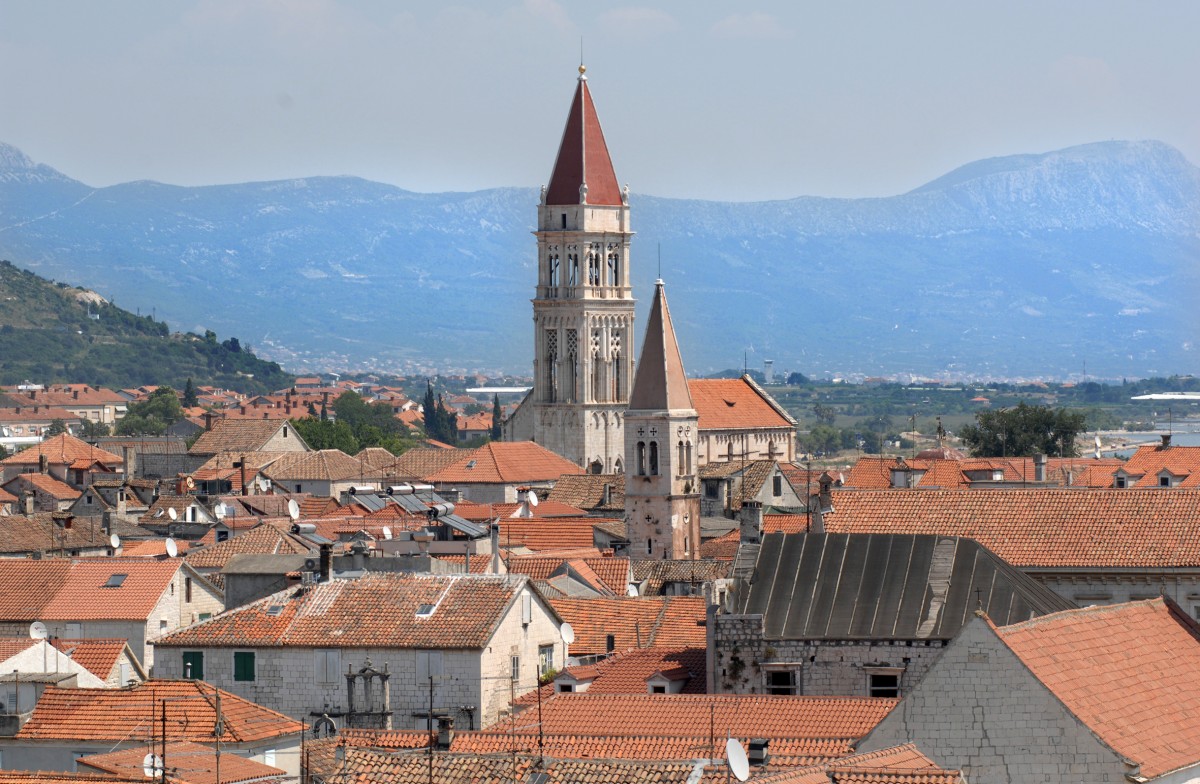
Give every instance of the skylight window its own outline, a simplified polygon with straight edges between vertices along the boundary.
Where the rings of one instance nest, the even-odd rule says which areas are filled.
[[[466,469],[468,470],[472,470],[476,465],[476,460],[470,460],[466,465]]]
[[[266,612],[267,616],[276,617],[280,615],[284,609],[284,605],[274,604],[269,606]]]
[[[416,616],[425,618],[429,617],[435,612],[436,605],[432,604],[421,604],[416,612]]]
[[[121,587],[128,575],[123,573],[117,573],[111,575],[102,587],[109,588],[116,588]]]

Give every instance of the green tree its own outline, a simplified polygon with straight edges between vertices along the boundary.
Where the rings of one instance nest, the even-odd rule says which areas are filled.
[[[832,426],[836,420],[837,412],[835,408],[831,406],[826,406],[819,403],[815,403],[812,408],[814,414],[820,423]]]
[[[184,418],[184,414],[177,393],[169,386],[161,386],[144,400],[128,405],[126,414],[116,426],[116,435],[135,435],[139,434],[160,435],[172,424]]]
[[[111,428],[108,424],[97,422],[87,419],[82,419],[80,434],[83,439],[90,439],[102,437],[110,435]]]
[[[183,394],[181,404],[185,408],[197,407],[199,401],[194,387],[192,378],[188,376]]]
[[[1023,402],[1012,408],[983,411],[976,413],[977,424],[959,428],[959,435],[970,449],[972,455],[978,457],[1014,456],[1028,457],[1041,454],[1076,457],[1075,437],[1086,429],[1086,416],[1084,412],[1030,405]]]
[[[490,436],[492,441],[497,441],[501,440],[502,434],[502,410],[498,398],[498,393],[494,397],[492,412],[492,424]]]
[[[44,436],[51,437],[70,432],[64,420],[60,418],[52,419],[50,425],[46,428]]]
[[[296,432],[314,449],[337,449],[351,455],[355,454],[360,450],[361,446],[352,429],[347,423],[340,421],[333,421],[310,418],[291,420]]]

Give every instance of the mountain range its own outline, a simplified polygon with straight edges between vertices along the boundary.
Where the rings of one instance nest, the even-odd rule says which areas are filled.
[[[661,267],[687,368],[693,375],[772,360],[776,371],[798,370],[808,375],[916,375],[936,377],[1141,377],[1195,371],[1200,325],[1200,169],[1164,142],[1113,142],[972,162],[901,196],[860,199],[804,198],[756,203],[694,201],[633,194],[634,251],[631,267],[642,325],[652,284]],[[530,372],[532,339],[530,303],[535,280],[536,188],[502,188],[469,193],[422,194],[349,176],[182,188],[144,180],[95,189],[0,143],[0,257],[45,276],[96,290],[128,309],[152,310],[175,329],[231,335],[292,370],[371,369],[413,373],[460,370]]]

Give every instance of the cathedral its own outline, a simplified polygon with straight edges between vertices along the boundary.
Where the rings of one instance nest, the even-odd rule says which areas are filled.
[[[633,372],[634,304],[628,269],[631,231],[627,189],[620,189],[582,67],[549,184],[541,189],[537,227],[538,278],[533,306],[535,359],[533,388],[504,426],[504,440],[532,440],[594,473],[620,473],[624,471],[624,412],[628,405]]]

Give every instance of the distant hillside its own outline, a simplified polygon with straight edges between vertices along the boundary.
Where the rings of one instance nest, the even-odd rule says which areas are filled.
[[[149,384],[167,384],[181,390],[189,377],[197,385],[209,384],[250,393],[264,392],[288,386],[294,380],[275,363],[258,359],[233,338],[220,344],[215,335],[171,334],[166,324],[150,317],[135,315],[108,302],[94,292],[47,280],[0,260],[0,384],[13,384],[28,380],[39,383],[82,382],[118,389]]]
[[[889,373],[1019,375],[1143,377],[1196,371],[1200,342],[1200,171],[1172,147],[1158,142],[1105,142],[1042,154],[1013,156],[970,163],[904,195],[866,199],[801,198],[761,203],[704,202],[633,195],[634,254],[629,265],[639,302],[638,344],[661,244],[663,273],[688,371],[697,374],[774,359],[776,371],[798,370],[810,375]],[[93,189],[0,144],[0,254],[40,273],[85,285],[193,331],[237,334],[294,370],[330,366],[416,373],[430,367],[532,371],[531,305],[535,281],[536,188],[518,188],[466,193],[419,194],[346,176],[189,188],[144,181]]]

